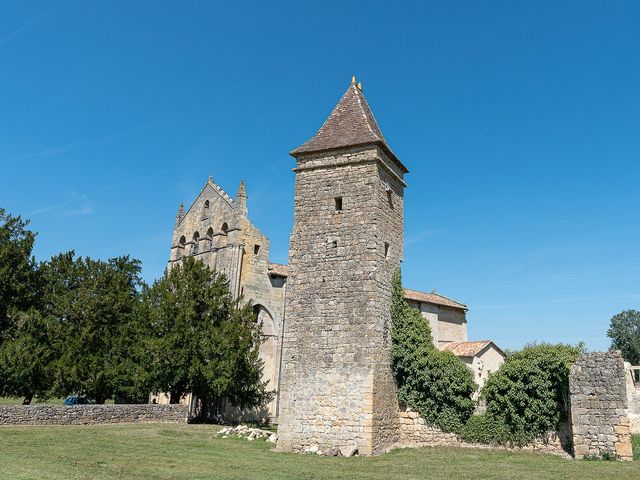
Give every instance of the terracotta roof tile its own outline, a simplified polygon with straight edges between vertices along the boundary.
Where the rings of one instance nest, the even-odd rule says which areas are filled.
[[[312,138],[299,147],[289,153],[295,157],[299,154],[324,151],[353,146],[372,144],[379,145],[402,169],[406,174],[407,170],[390,149],[366,100],[360,88],[352,83],[342,97],[320,129]]]
[[[287,277],[288,275],[288,265],[273,263],[269,263],[268,266],[268,271],[269,275],[276,276]]]
[[[485,340],[481,341],[452,342],[450,342],[441,349],[444,351],[450,351],[455,355],[461,357],[473,357],[477,355],[489,345],[493,345],[500,353],[504,355],[501,349],[500,349],[490,340]]]
[[[468,309],[467,305],[461,303],[434,292],[428,293],[409,289],[405,289],[405,298],[409,300],[420,302],[429,303],[460,309],[466,310]]]

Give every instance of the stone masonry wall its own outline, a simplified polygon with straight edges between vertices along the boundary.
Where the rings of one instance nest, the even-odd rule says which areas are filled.
[[[427,425],[418,413],[408,409],[399,411],[398,426],[399,436],[396,448],[413,448],[443,446],[486,449],[491,448],[504,449],[512,451],[525,451],[552,454],[570,458],[565,449],[568,425],[561,425],[560,432],[552,432],[534,441],[530,444],[519,447],[505,447],[468,443],[461,440],[456,434],[443,432],[439,428]]]
[[[173,404],[169,405],[147,404],[118,404],[114,405],[84,405],[66,406],[62,405],[0,406],[0,425],[78,425],[124,423],[159,422],[186,423],[188,415],[188,406]]]
[[[573,438],[575,458],[583,458],[586,454],[599,456],[606,452],[613,452],[622,460],[632,460],[632,452],[624,362],[619,352],[607,352],[603,353],[592,353],[581,356],[571,368],[570,377],[571,413],[573,428]]]

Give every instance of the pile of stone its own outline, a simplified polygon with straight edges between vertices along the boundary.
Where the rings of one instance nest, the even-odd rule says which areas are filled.
[[[245,438],[250,441],[258,439],[266,439],[268,442],[276,444],[278,436],[275,433],[265,430],[257,428],[252,428],[245,425],[239,425],[235,427],[223,427],[216,435],[226,439],[229,436],[236,436]]]
[[[313,445],[304,449],[303,453],[309,454],[313,454],[325,456],[342,456],[349,457],[354,456],[358,454],[358,449],[354,447],[338,448],[333,447],[323,450],[317,445]]]

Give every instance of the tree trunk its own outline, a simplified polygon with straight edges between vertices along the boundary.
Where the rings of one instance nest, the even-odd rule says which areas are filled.
[[[27,394],[23,400],[22,405],[30,405],[33,397],[33,394]]]

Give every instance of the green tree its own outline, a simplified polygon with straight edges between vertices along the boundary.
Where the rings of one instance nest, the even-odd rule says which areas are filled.
[[[188,257],[171,269],[143,293],[143,308],[151,333],[146,347],[147,383],[153,391],[170,392],[171,402],[177,402],[185,393],[192,393],[205,405],[210,405],[225,399],[242,408],[264,405],[272,397],[266,390],[266,382],[262,382],[262,362],[259,357],[260,329],[250,304],[240,306],[230,295],[226,278],[210,269],[200,261]]]
[[[47,318],[56,334],[52,347],[56,354],[53,392],[62,396],[74,393],[86,395],[99,403],[113,396],[125,393],[135,385],[134,370],[128,376],[123,366],[133,362],[132,355],[139,339],[130,333],[138,321],[137,308],[142,284],[139,261],[125,257],[114,258],[104,261],[81,257],[75,258],[74,252],[67,252],[53,257],[41,266],[43,285],[43,315]]]
[[[10,334],[9,330],[15,326],[15,316],[14,311],[23,311],[27,310],[36,304],[38,299],[36,264],[32,254],[36,234],[27,229],[28,221],[22,220],[21,216],[13,216],[7,213],[4,209],[0,208],[0,344],[5,335]]]
[[[39,310],[32,309],[26,312],[16,311],[16,325],[12,332],[11,337],[6,340],[0,348],[0,396],[15,397],[24,397],[23,404],[29,404],[35,396],[42,399],[48,397],[52,386],[53,366],[56,356],[56,351],[52,347],[55,342],[54,330],[48,318],[43,316]]]
[[[393,369],[398,386],[398,398],[401,403],[420,413],[427,423],[437,426],[446,431],[459,431],[473,412],[476,404],[471,397],[477,387],[473,380],[473,374],[459,359],[449,352],[441,352],[434,346],[429,325],[419,311],[408,306],[405,298],[399,270],[394,276],[392,282],[392,291],[391,314],[393,323],[391,356]]]
[[[584,345],[573,346],[562,344],[553,345],[543,343],[528,345],[523,349],[515,352],[508,357],[497,372],[490,374],[481,394],[487,401],[487,414],[502,423],[508,428],[513,443],[525,443],[536,437],[555,430],[559,422],[567,418],[569,413],[568,382],[570,366],[584,350]]]
[[[632,310],[627,310],[611,317],[610,326],[606,335],[612,339],[611,350],[620,350],[624,359],[634,365],[640,365],[640,311]]]

